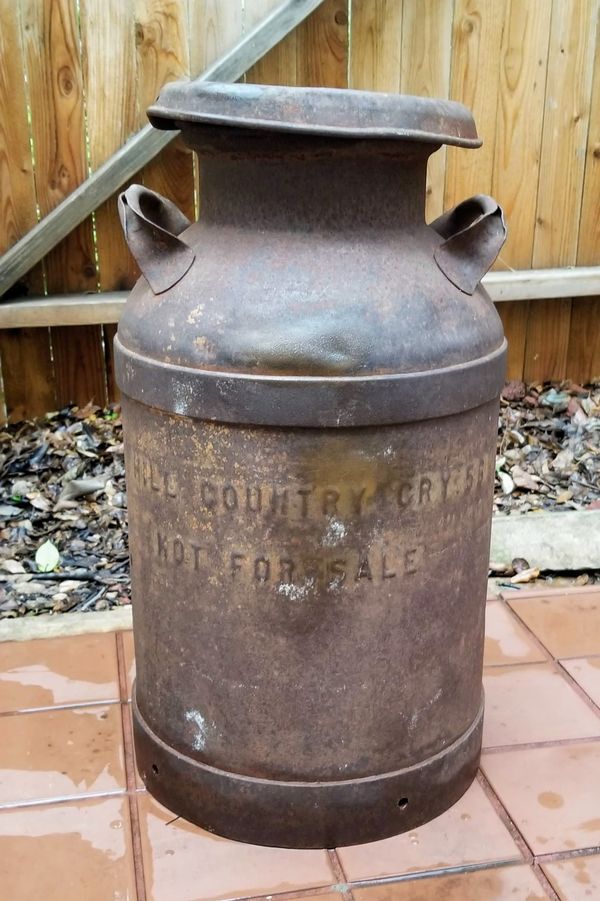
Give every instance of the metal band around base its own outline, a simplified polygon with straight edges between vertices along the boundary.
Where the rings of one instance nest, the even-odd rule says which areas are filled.
[[[125,348],[116,336],[114,345],[117,383],[121,391],[132,399],[167,412],[205,420],[258,425],[317,427],[346,427],[401,423],[448,416],[477,407],[497,397],[504,381],[507,341],[492,353],[473,361],[430,371],[367,376],[327,377],[259,375],[195,369],[154,360]]]
[[[394,772],[346,781],[312,783],[273,781],[226,772],[199,762],[171,748],[153,732],[140,714],[134,695],[133,714],[136,759],[143,781],[151,794],[176,814],[210,831],[238,841],[289,848],[328,848],[377,840],[412,829],[439,815],[459,799],[474,779],[480,755],[483,718],[483,701],[474,722],[456,741],[439,753],[411,767]]]

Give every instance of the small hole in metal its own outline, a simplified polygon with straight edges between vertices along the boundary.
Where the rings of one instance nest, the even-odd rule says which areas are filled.
[[[401,810],[402,809],[406,808],[408,804],[408,798],[405,797],[398,800],[398,806]]]
[[[151,768],[153,773],[156,775],[158,775],[159,771],[158,767],[156,764],[152,764]]]

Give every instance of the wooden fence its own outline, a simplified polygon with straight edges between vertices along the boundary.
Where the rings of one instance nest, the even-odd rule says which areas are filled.
[[[431,158],[427,202],[428,219],[473,193],[492,193],[505,207],[511,234],[496,267],[504,271],[600,265],[600,54],[598,46],[600,0],[325,0],[313,13],[246,74],[248,81],[386,90],[457,99],[471,107],[485,145],[478,152],[445,147]],[[276,0],[0,0],[0,253],[4,252],[50,211],[146,122],[144,112],[165,81],[196,75],[272,9]],[[70,401],[103,403],[116,397],[110,350],[115,324],[55,325],[0,330],[0,355],[6,407],[11,419],[42,413]],[[509,377],[532,380],[569,377],[581,382],[600,375],[600,297],[571,298],[565,286],[565,296],[503,302],[498,305],[510,342]],[[13,287],[6,297],[122,291],[132,285],[137,275],[121,235],[114,198],[102,205]],[[172,198],[189,216],[193,216],[197,169],[193,156],[177,139],[139,173],[135,179]]]

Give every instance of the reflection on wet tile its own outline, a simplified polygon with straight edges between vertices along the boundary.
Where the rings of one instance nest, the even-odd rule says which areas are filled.
[[[306,888],[331,885],[336,881],[329,865],[326,852],[308,850],[298,851],[263,847],[233,842],[206,832],[181,819],[172,822],[174,815],[145,793],[137,795],[140,817],[145,880],[148,897],[156,901],[213,901],[280,892],[291,892]]]
[[[7,901],[90,901],[135,901],[135,886],[133,864],[131,853],[128,804],[125,796],[0,811],[0,896]]]
[[[600,854],[577,857],[562,861],[556,861],[542,865],[542,869],[562,901],[594,901],[600,897]]]
[[[592,847],[600,845],[600,741],[540,748],[483,754],[482,770],[535,854],[544,854]]]
[[[133,632],[128,631],[122,633],[123,646],[124,650],[124,659],[127,677],[127,699],[131,699],[131,693],[133,681],[135,677],[135,658]]]
[[[592,700],[600,707],[600,656],[597,657],[579,658],[569,660],[561,661],[562,665]]]
[[[509,901],[548,901],[548,897],[531,869],[523,864],[519,866],[505,866],[465,873],[411,880],[361,889],[352,888],[355,901]]]
[[[536,635],[555,657],[573,657],[600,654],[600,593],[591,593],[550,596],[534,598],[519,598],[509,599],[510,606]]]
[[[0,804],[73,796],[84,794],[121,790],[125,788],[120,704],[106,706],[82,707],[8,716],[0,718]]]
[[[119,700],[115,637],[112,633],[29,641],[0,643],[0,711],[11,711],[97,701]]]
[[[506,605],[500,601],[491,601],[486,606],[484,665],[488,666],[545,661],[546,657],[542,651]]]
[[[488,668],[484,674],[485,702],[484,747],[513,744],[593,737],[600,737],[600,718],[578,695],[554,664],[526,664],[515,666]]]
[[[343,868],[349,880],[354,880],[397,875],[437,868],[447,868],[478,862],[521,859],[516,846],[478,783],[474,783],[460,801],[439,817],[428,823],[409,832],[377,842],[338,849]]]

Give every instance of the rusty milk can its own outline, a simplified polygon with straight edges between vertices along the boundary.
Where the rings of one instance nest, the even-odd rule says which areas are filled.
[[[171,202],[138,185],[120,197],[120,214],[130,247],[143,273],[127,302],[115,342],[126,441],[137,676],[133,706],[137,760],[148,790],[174,812],[210,830],[242,841],[293,847],[324,847],[369,841],[407,830],[441,813],[459,798],[474,778],[480,752],[483,704],[481,674],[498,398],[504,374],[506,345],[500,321],[480,282],[506,238],[502,212],[489,196],[474,196],[428,226],[424,220],[426,159],[444,143],[473,149],[481,145],[469,110],[454,102],[356,91],[177,82],[164,88],[148,116],[156,128],[177,129],[201,159],[199,221],[191,224]]]

